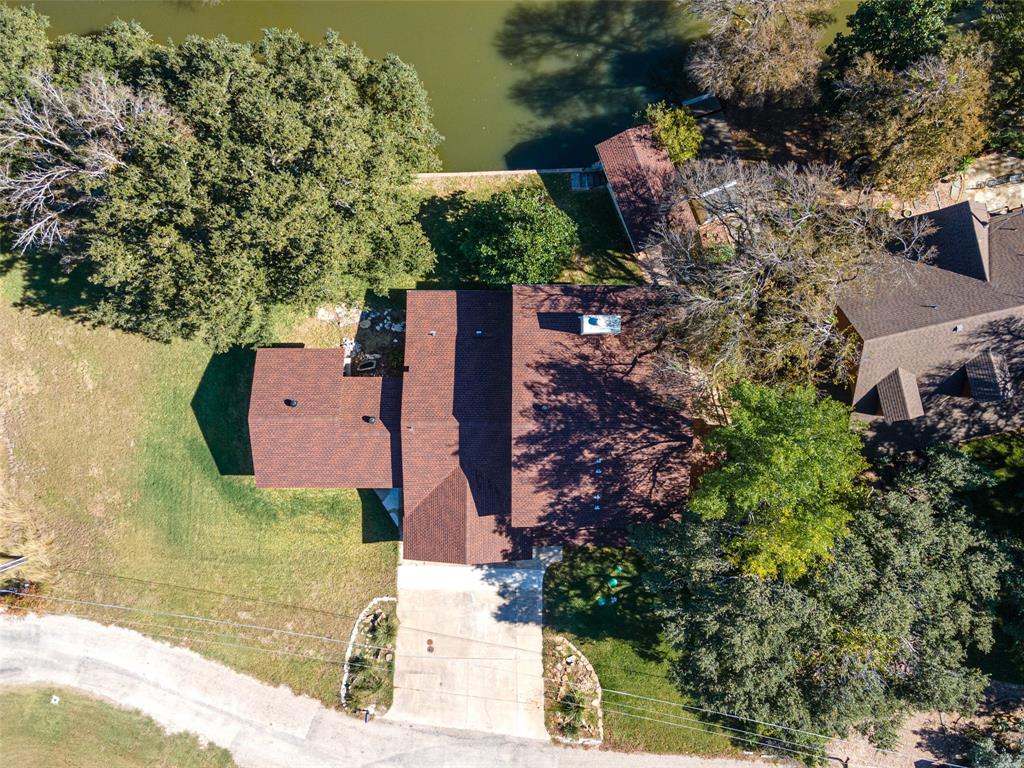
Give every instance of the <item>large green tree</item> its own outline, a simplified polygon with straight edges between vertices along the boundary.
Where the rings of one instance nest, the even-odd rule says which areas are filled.
[[[44,69],[49,66],[50,56],[47,40],[48,19],[29,7],[22,6],[13,8],[0,4],[0,105],[10,102],[14,97],[22,95],[26,90],[28,78],[34,70]]]
[[[836,150],[858,169],[861,178],[866,182],[907,197],[919,195],[944,176],[957,170],[965,160],[978,154],[985,145],[987,136],[986,105],[989,88],[989,60],[975,38],[967,37],[947,45],[941,54],[925,56],[903,71],[887,70],[871,53],[859,58],[836,86],[840,109],[832,125],[831,136]]]
[[[682,690],[700,706],[811,731],[844,734],[857,727],[882,746],[892,745],[901,718],[914,709],[972,712],[981,699],[986,677],[966,662],[970,649],[988,650],[992,641],[993,608],[1002,561],[995,547],[973,521],[960,497],[963,492],[988,481],[985,472],[955,451],[931,452],[926,467],[903,474],[891,488],[876,494],[849,522],[849,534],[837,542],[829,558],[794,582],[748,574],[733,561],[731,545],[735,535],[726,522],[691,514],[663,529],[640,529],[635,538],[651,569],[650,582],[664,603],[665,637],[680,654],[671,669]],[[807,734],[764,728],[767,734],[821,748],[823,743]]]
[[[993,129],[993,138],[1000,146],[1024,155],[1024,3],[1019,0],[989,0],[985,4],[980,26],[982,36],[991,43],[993,54],[990,117]]]
[[[842,74],[860,56],[871,52],[882,67],[892,70],[902,70],[925,56],[939,53],[949,34],[947,20],[951,13],[952,0],[862,0],[847,21],[848,32],[840,33],[827,50],[832,68]]]
[[[644,114],[645,120],[652,125],[652,132],[655,139],[665,150],[674,164],[681,165],[697,156],[703,137],[692,112],[687,107],[673,107],[664,102],[658,102],[648,106]]]
[[[200,336],[217,348],[259,340],[270,306],[282,303],[305,306],[357,297],[367,288],[380,292],[431,267],[434,255],[415,218],[417,206],[406,189],[413,173],[436,167],[438,141],[427,96],[413,69],[392,55],[376,61],[330,32],[320,43],[306,42],[293,32],[270,29],[256,45],[191,37],[176,46],[154,46],[139,25],[117,23],[89,39],[65,36],[54,45],[54,82],[70,93],[99,71],[169,113],[169,120],[134,121],[121,132],[101,184],[69,191],[69,199],[88,196],[89,206],[75,206],[75,235],[56,246],[65,262],[85,271],[100,290],[101,301],[88,310],[95,319],[162,339]],[[31,168],[14,157],[11,169],[31,174]],[[32,226],[30,210],[15,225]]]
[[[707,449],[725,455],[722,464],[702,477],[689,505],[692,512],[707,521],[721,521],[733,535],[725,547],[728,557],[745,573],[793,580],[830,554],[836,541],[844,535],[851,516],[851,503],[857,495],[858,476],[867,468],[861,453],[861,438],[851,430],[849,408],[831,398],[819,399],[812,387],[783,388],[741,383],[729,390],[734,403],[729,423],[712,431],[705,441]]]
[[[461,248],[465,258],[473,265],[481,281],[496,285],[548,283],[554,280],[568,265],[579,243],[576,223],[555,204],[542,188],[517,188],[499,193],[470,207],[465,216]]]

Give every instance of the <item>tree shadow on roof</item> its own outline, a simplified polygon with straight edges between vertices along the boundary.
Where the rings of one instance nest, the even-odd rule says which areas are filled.
[[[938,443],[954,443],[1016,429],[1024,428],[1024,317],[1008,316],[987,321],[979,327],[968,331],[955,347],[948,363],[920,376],[919,383],[922,390],[925,415],[914,419],[886,423],[881,421],[872,423],[866,434],[866,450],[872,456],[899,453]],[[967,390],[963,369],[967,360],[984,350],[996,352],[1005,364],[1009,385],[1006,398],[994,400],[976,400]]]
[[[226,352],[213,355],[204,371],[191,402],[193,412],[220,475],[253,475],[253,469],[248,424],[248,412],[255,362],[255,349],[235,347]]]
[[[678,2],[628,2],[621,0],[594,3],[568,0],[551,3],[521,2],[508,13],[494,43],[500,55],[524,74],[512,88],[511,97],[534,115],[534,122],[523,130],[523,141],[505,156],[509,168],[587,165],[594,161],[593,144],[632,124],[634,114],[651,102],[663,98],[684,98],[692,93],[681,68],[688,42],[696,37],[700,27]]]

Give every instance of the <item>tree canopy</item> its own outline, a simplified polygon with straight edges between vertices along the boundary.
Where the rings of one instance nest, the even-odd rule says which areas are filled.
[[[981,34],[992,46],[991,94],[990,117],[993,129],[993,139],[1004,148],[1024,155],[1024,3],[1013,0],[987,0],[980,23]]]
[[[691,112],[686,107],[671,107],[663,101],[648,106],[645,112],[646,121],[652,124],[654,137],[666,151],[674,164],[680,165],[696,157],[703,137]]]
[[[867,272],[891,275],[896,280],[907,260],[921,257],[923,231],[920,222],[900,221],[865,204],[842,206],[837,199],[838,171],[828,166],[772,166],[765,163],[710,162],[697,160],[680,169],[681,184],[673,197],[675,204],[699,206],[706,220],[700,232],[668,230],[661,252],[668,277],[657,286],[647,315],[647,332],[658,339],[668,362],[707,385],[705,394],[744,378],[762,382],[846,381],[854,369],[857,348],[840,324],[835,311],[841,289],[854,278]]]
[[[24,94],[29,76],[33,71],[47,68],[50,60],[47,37],[48,19],[29,7],[21,6],[13,8],[0,5],[0,104],[9,103],[13,98]]]
[[[87,310],[94,319],[161,339],[201,337],[217,348],[258,341],[270,306],[280,303],[302,306],[353,298],[368,288],[383,293],[410,274],[423,274],[433,263],[433,253],[415,218],[417,207],[406,189],[412,173],[436,167],[437,136],[427,96],[413,69],[392,55],[375,61],[331,32],[320,43],[303,41],[295,32],[269,29],[256,44],[190,37],[175,46],[157,46],[139,25],[117,22],[93,37],[63,36],[52,45],[54,99],[81,102],[80,90],[104,77],[111,92],[146,105],[159,119],[132,119],[109,147],[113,157],[98,184],[69,183],[66,198],[89,203],[54,209],[74,237],[59,235],[53,245],[66,265],[85,270],[100,292],[100,302]],[[10,181],[19,183],[40,170],[7,141]],[[36,225],[36,208],[17,205],[8,193],[5,201],[17,233]],[[66,156],[53,156],[43,169],[75,179],[84,177]],[[47,104],[39,93],[27,95],[20,111],[27,117]],[[77,140],[75,129],[67,123],[56,130]]]
[[[958,169],[965,159],[975,156],[984,148],[988,133],[986,107],[989,90],[989,59],[974,37],[968,37],[947,45],[940,54],[925,56],[900,72],[886,69],[871,53],[857,59],[835,88],[841,109],[832,126],[833,144],[840,153],[858,167],[862,179],[894,193],[912,197],[924,191],[940,178]]]
[[[823,28],[830,19],[827,13],[828,3],[819,0],[692,0],[690,8],[705,19],[710,27],[708,37],[694,47],[688,66],[690,74],[701,89],[744,105],[758,106],[770,101],[797,104],[807,103],[815,98],[815,83],[822,58],[819,42]]]
[[[813,731],[843,734],[856,727],[881,746],[891,746],[901,719],[913,709],[972,712],[980,702],[986,677],[966,663],[969,649],[987,650],[992,642],[993,609],[1002,562],[998,552],[967,512],[960,494],[990,480],[985,472],[962,454],[946,449],[931,452],[924,467],[905,471],[892,487],[875,495],[849,519],[849,534],[838,541],[829,558],[793,582],[747,574],[731,558],[732,533],[729,523],[692,514],[666,528],[644,528],[635,537],[650,569],[650,583],[664,601],[665,637],[680,654],[671,670],[681,689],[700,706]],[[764,733],[821,748],[815,737],[765,728]]]
[[[723,521],[726,530],[734,534],[723,550],[744,573],[792,581],[829,555],[836,541],[845,534],[859,476],[867,466],[861,454],[861,439],[850,428],[850,408],[830,398],[820,400],[812,387],[780,388],[740,382],[729,390],[734,404],[729,423],[712,431],[704,442],[708,450],[725,454],[723,463],[703,476],[690,502],[691,511],[707,521]]]
[[[949,34],[947,20],[951,13],[952,0],[861,0],[854,13],[847,18],[848,32],[840,33],[827,50],[831,66],[840,73],[844,73],[857,58],[870,52],[881,66],[890,70],[902,70],[926,56],[939,53]]]
[[[475,265],[480,280],[493,285],[509,285],[515,283],[546,283],[555,280],[569,263],[579,243],[576,224],[570,216],[558,208],[543,189],[522,187],[504,191],[471,206],[465,216],[461,248],[468,261]]]

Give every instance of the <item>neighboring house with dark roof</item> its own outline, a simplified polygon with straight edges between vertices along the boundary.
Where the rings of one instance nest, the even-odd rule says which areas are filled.
[[[685,406],[668,407],[656,386],[648,359],[634,348],[631,328],[644,288],[593,286],[516,286],[510,291],[410,291],[407,296],[404,372],[400,378],[345,377],[343,350],[261,349],[257,354],[249,416],[254,472],[259,487],[403,488],[403,552],[406,559],[482,565],[528,557],[533,544],[580,542],[621,542],[629,524],[664,517],[678,510],[688,490],[692,429]],[[582,334],[581,318],[592,315],[618,315],[623,333]]]
[[[869,423],[868,441],[876,450],[902,450],[933,442],[959,440],[1024,426],[1024,211],[992,217],[980,204],[964,202],[926,214],[936,229],[929,239],[935,257],[928,263],[909,264],[903,276],[879,276],[859,279],[844,293],[839,304],[840,320],[855,330],[860,344],[860,359],[851,399],[856,415]]]

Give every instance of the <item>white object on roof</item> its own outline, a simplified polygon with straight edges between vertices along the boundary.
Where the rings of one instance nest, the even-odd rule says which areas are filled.
[[[619,334],[621,330],[621,316],[612,314],[605,314],[601,315],[580,315],[580,335],[600,335]]]

